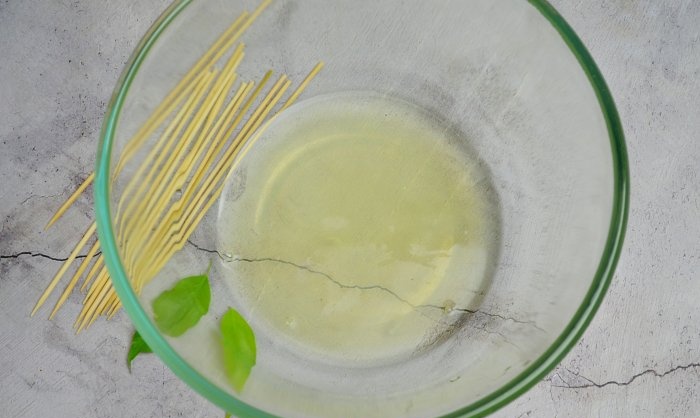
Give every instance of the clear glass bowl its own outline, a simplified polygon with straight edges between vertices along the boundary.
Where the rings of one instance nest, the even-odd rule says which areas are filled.
[[[151,299],[185,275],[201,273],[215,255],[202,249],[217,250],[216,211],[208,213],[189,244],[175,256],[139,296],[134,292],[121,260],[112,213],[130,172],[110,181],[124,145],[193,62],[243,10],[256,8],[257,3],[241,0],[181,1],[172,4],[142,39],[118,83],[108,109],[99,150],[95,193],[99,240],[115,289],[139,332],[158,356],[184,381],[215,404],[239,416],[480,416],[493,412],[531,387],[558,363],[584,332],[607,290],[622,245],[628,208],[628,168],[623,134],[615,106],[599,70],[574,32],[545,0],[427,2],[335,0],[275,1],[243,37],[248,53],[238,72],[242,79],[254,79],[270,67],[300,80],[317,60],[324,60],[327,66],[303,95],[304,100],[332,93],[369,90],[401,99],[435,114],[463,135],[465,145],[483,165],[496,205],[498,223],[487,287],[476,313],[465,312],[459,328],[435,347],[398,364],[359,368],[328,367],[311,359],[295,359],[276,346],[274,336],[259,337],[258,362],[243,392],[237,395],[225,382],[213,336],[218,328],[215,319],[232,301],[227,298],[230,290],[217,279],[218,265],[212,271],[212,313],[180,338],[164,337],[153,323]]]

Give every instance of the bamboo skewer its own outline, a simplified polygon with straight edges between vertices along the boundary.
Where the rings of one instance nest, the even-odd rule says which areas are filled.
[[[115,217],[116,230],[118,235],[118,242],[120,246],[127,246],[123,239],[127,230],[123,223],[126,219],[128,223],[134,216],[134,211],[138,210],[145,201],[143,198],[146,192],[146,186],[151,183],[151,178],[156,172],[156,168],[167,155],[168,150],[173,144],[177,138],[177,133],[183,129],[188,121],[187,116],[194,108],[196,103],[206,91],[205,87],[212,81],[214,74],[209,72],[201,79],[201,85],[196,89],[166,130],[156,143],[153,149],[146,158],[146,162],[153,158],[155,159],[154,165],[142,164],[131,179],[120,199]],[[121,213],[120,209],[123,203],[129,196],[129,185],[139,186],[131,197],[130,205],[125,208],[125,213]],[[151,168],[147,173],[145,178],[140,177],[147,168]],[[134,202],[138,202],[138,206],[134,207]]]
[[[140,215],[133,223],[132,231],[141,227],[144,223],[148,223],[158,212],[154,210],[160,202],[164,204],[170,200],[169,191],[173,192],[181,187],[181,182],[177,183],[178,173],[186,172],[188,167],[187,162],[188,154],[192,156],[196,154],[203,141],[211,137],[208,133],[213,127],[214,121],[209,115],[218,113],[220,109],[217,105],[222,106],[223,102],[217,103],[225,88],[229,88],[234,79],[233,77],[220,77],[212,88],[209,95],[198,112],[193,118],[194,123],[190,123],[188,129],[160,168],[158,175],[152,184],[156,186],[151,192],[146,202],[145,211],[139,211]]]
[[[78,198],[93,181],[95,177],[95,173],[93,171],[83,182],[59,208],[56,212],[48,222],[44,228],[44,230],[48,230],[67,210]]]
[[[260,131],[281,112],[293,104],[322,68],[324,63],[319,62],[284,102],[282,98],[292,84],[286,75],[281,75],[257,105],[253,106],[273,74],[269,70],[258,83],[242,82],[234,89],[238,77],[236,70],[244,58],[244,47],[242,43],[233,48],[243,34],[272,1],[265,0],[251,13],[243,12],[219,37],[165,97],[125,146],[113,172],[112,183],[149,140],[152,145],[120,194],[113,219],[117,244],[128,277],[137,295],[143,288],[185,244],[205,215],[221,194],[227,179],[234,166],[260,136]],[[80,292],[86,292],[81,310],[74,324],[77,333],[88,327],[102,315],[112,318],[118,311],[122,304],[115,292],[95,235],[96,227],[94,222],[88,228],[35,305],[32,315],[42,306],[85,246],[95,237],[86,255],[70,279],[48,317],[53,318],[83,277]],[[47,223],[47,229],[58,220],[95,179],[93,172],[61,206]],[[213,67],[230,51],[219,71]],[[283,103],[277,111],[273,112],[278,103]],[[153,138],[158,128],[163,130]]]
[[[63,264],[37,302],[30,315],[33,316],[45,302],[60,280],[77,256],[80,251],[94,234],[96,230],[96,224],[94,221],[88,228],[69,256]]]
[[[230,25],[212,46],[200,58],[159,105],[155,109],[152,115],[134,136],[132,140],[126,145],[123,153],[115,168],[115,175],[119,174],[123,168],[124,164],[128,162],[134,154],[153,131],[157,128],[188,93],[193,86],[191,81],[200,76],[203,69],[210,66],[224,54],[230,44],[234,43],[269,4],[271,0],[262,3],[251,17],[245,11]],[[59,208],[46,225],[45,230],[51,227],[67,210],[94,180],[95,174],[93,171]]]
[[[144,161],[151,161],[162,152],[169,139],[176,135],[183,126],[191,108],[199,95],[203,90],[212,75],[212,71],[205,71],[195,80],[195,84],[190,93],[184,101],[180,110],[176,112],[172,118],[145,157]],[[115,218],[120,216],[119,210],[122,206],[124,201],[134,193],[134,188],[140,184],[135,179],[143,177],[145,170],[150,167],[146,164],[140,164],[123,191],[120,197]]]
[[[166,195],[172,195],[178,190],[184,189],[180,198],[172,204],[171,211],[178,211],[184,203],[188,201],[193,189],[185,186],[184,178],[189,177],[193,170],[195,173],[194,178],[188,184],[197,184],[197,175],[202,168],[207,168],[207,163],[212,151],[223,145],[222,141],[221,128],[225,121],[223,117],[217,123],[209,132],[206,138],[202,140],[199,147],[189,154],[190,157],[190,164],[184,164],[180,167],[187,167],[187,170],[182,170],[176,174],[174,180],[165,192]],[[153,211],[154,215],[149,218],[144,217],[144,222],[140,224],[138,230],[143,231],[152,231],[165,212],[166,206],[170,203],[170,199],[160,199],[155,207]],[[227,108],[224,113],[227,117],[237,110],[240,105],[243,94],[250,90],[249,85],[242,85]],[[191,163],[192,160],[200,159],[200,155],[202,157],[199,165],[195,165]],[[167,224],[167,221],[161,220],[160,225]],[[194,168],[200,168],[195,172]],[[205,156],[201,155],[206,151]],[[182,181],[177,181],[179,177]]]
[[[166,223],[162,223],[163,228],[167,227],[172,231],[174,226],[177,234],[171,235],[165,245],[160,241],[151,238],[148,248],[158,254],[154,260],[147,260],[151,267],[147,270],[139,269],[134,271],[136,277],[150,277],[163,266],[171,254],[178,249],[178,244],[184,243],[183,225],[187,225],[186,231],[190,229],[187,222],[196,219],[195,224],[203,217],[199,215],[202,207],[207,206],[205,197],[211,193],[221,177],[226,167],[226,162],[231,160],[230,155],[234,154],[240,143],[246,139],[264,116],[280,98],[289,85],[286,76],[282,76],[272,88],[268,94],[244,126],[234,141],[229,153],[221,159],[210,177],[203,184],[185,213],[184,220],[179,221],[174,225]],[[191,232],[185,235],[190,236]]]
[[[242,119],[254,100],[260,92],[266,83],[270,78],[271,72],[268,72],[263,78],[258,86],[252,94],[246,101],[243,105],[238,114],[231,125],[235,130],[235,127]],[[191,193],[193,189],[189,188],[185,191],[186,195],[180,200],[187,200]],[[136,277],[133,268],[134,268],[133,264],[130,264],[127,271],[130,272],[132,277]],[[229,127],[229,130],[224,134],[223,138],[226,138],[233,129]],[[136,288],[140,290],[140,286]]]
[[[80,288],[80,292],[84,292],[87,288],[87,287],[92,281],[96,276],[96,275],[100,270],[104,263],[103,255],[100,255],[95,262],[87,274]]]
[[[322,69],[326,63],[322,62],[317,63],[316,65],[305,78],[300,84],[280,110],[282,112],[294,103],[310,83]]]
[[[52,319],[60,308],[65,302],[79,279],[87,268],[90,262],[99,249],[99,241],[95,240],[94,244],[93,244],[88,253],[74,274],[71,280],[66,287],[61,295],[59,299],[56,303],[48,319]]]
[[[90,316],[94,313],[97,307],[96,302],[104,297],[111,288],[109,279],[107,274],[104,274],[104,277],[100,277],[100,282],[99,293],[96,292],[90,293],[85,303],[84,307],[81,311],[76,322],[77,329],[76,333],[80,332],[85,326],[89,320]]]
[[[153,131],[172,111],[174,104],[186,96],[193,80],[206,68],[212,66],[241,35],[245,29],[250,26],[260,12],[256,11],[257,15],[251,17],[244,11],[204,54],[200,58],[178,83],[155,110],[151,119],[136,133],[135,139],[129,142],[123,152],[123,156],[115,168],[115,172],[119,173],[123,167]]]

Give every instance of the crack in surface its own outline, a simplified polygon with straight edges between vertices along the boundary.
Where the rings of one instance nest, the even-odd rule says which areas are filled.
[[[59,257],[55,257],[50,255],[39,252],[29,251],[23,251],[14,254],[4,255],[0,255],[0,259],[16,259],[25,256],[36,257],[40,257],[59,262],[64,262],[69,259],[67,257],[63,258]],[[85,254],[80,254],[75,257],[75,259],[82,259],[88,256]],[[93,256],[96,257],[102,253],[99,251]]]
[[[26,204],[27,202],[36,198],[42,198],[42,199],[59,197],[63,194],[59,193],[58,194],[50,195],[37,195],[35,194],[31,195],[23,200],[20,204],[20,206]]]
[[[495,313],[487,312],[482,310],[476,309],[476,310],[465,308],[452,308],[452,310],[472,314],[479,314],[495,318],[498,318],[505,321],[509,321],[520,324],[532,326],[533,327],[546,334],[546,331],[540,327],[533,321],[525,321]],[[440,309],[444,310],[445,307],[437,305],[420,305],[416,308],[429,308]]]
[[[328,279],[342,289],[374,290],[379,290],[389,294],[398,300],[408,305],[414,309],[418,308],[414,304],[403,298],[393,291],[385,287],[377,285],[364,286],[356,285],[348,285],[341,282],[324,272],[312,269],[310,267],[294,263],[289,261],[272,258],[232,258],[231,261],[252,263],[253,262],[273,262],[292,266],[310,272],[310,273],[320,275]]]
[[[495,330],[489,329],[484,325],[479,326],[475,324],[470,325],[476,329],[486,332],[487,334],[496,335],[500,337],[506,343],[514,347],[519,350],[523,349],[518,345],[508,339],[504,334],[500,332]]]
[[[224,259],[224,257],[216,250],[208,249],[203,247],[188,239],[187,242],[191,245],[198,250],[209,253],[213,254],[217,254],[220,258]]]
[[[348,285],[341,282],[324,272],[302,265],[289,261],[273,258],[229,258],[224,256],[216,250],[208,249],[199,245],[192,241],[188,240],[188,243],[197,249],[201,251],[218,255],[223,261],[245,262],[249,263],[258,262],[274,262],[292,266],[309,272],[313,274],[320,275],[329,280],[341,288],[346,289],[371,290],[379,290],[388,293],[398,300],[410,306],[411,308],[415,309],[418,307],[389,289],[378,285],[367,286],[353,285]]]
[[[209,253],[216,254],[224,261],[229,261],[246,262],[250,263],[255,262],[274,262],[289,265],[309,272],[315,274],[323,276],[341,288],[346,289],[371,290],[380,290],[389,294],[414,309],[419,311],[422,308],[431,308],[445,311],[445,307],[431,304],[415,305],[403,298],[393,291],[382,286],[376,285],[368,286],[352,285],[348,285],[338,281],[328,274],[324,272],[302,265],[289,261],[272,258],[227,258],[217,251],[203,247],[190,240],[187,242],[198,250]],[[507,321],[511,321],[519,324],[530,325],[542,332],[547,332],[532,321],[524,321],[494,313],[487,312],[480,310],[474,310],[466,308],[452,308],[451,311],[455,311],[472,314],[479,314]],[[484,331],[498,335],[507,340],[503,334],[495,331],[486,330],[485,328],[478,328]]]
[[[602,383],[597,383],[579,374],[571,372],[574,376],[579,377],[590,383],[579,385],[571,385],[559,376],[559,379],[565,384],[561,385],[552,384],[551,386],[554,387],[569,389],[583,389],[595,387],[596,388],[603,388],[609,386],[616,386],[621,387],[629,385],[642,376],[650,374],[658,378],[662,378],[678,371],[700,368],[700,363],[690,363],[686,365],[680,365],[660,373],[653,369],[647,369],[632,376],[626,381],[621,381],[612,380]],[[551,378],[547,380],[551,382]]]
[[[553,390],[552,392],[553,387],[551,386],[550,385],[549,392],[550,398],[554,412],[555,413],[554,418],[558,418],[559,411],[557,405],[558,405],[555,399],[554,400]]]

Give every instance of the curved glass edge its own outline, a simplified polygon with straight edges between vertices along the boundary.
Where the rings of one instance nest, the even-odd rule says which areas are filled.
[[[482,417],[494,412],[515,399],[537,383],[559,363],[578,341],[591,321],[610,285],[623,243],[627,221],[629,205],[629,170],[624,136],[618,113],[608,87],[594,61],[574,31],[551,5],[545,0],[528,0],[554,27],[576,57],[595,91],[607,125],[611,146],[614,174],[614,199],[611,219],[606,246],[592,284],[574,317],[548,350],[529,367],[501,388],[478,401],[445,416],[450,417]],[[138,44],[118,82],[107,109],[105,120],[103,124],[96,162],[95,198],[97,229],[101,247],[114,287],[125,309],[138,331],[151,348],[175,374],[201,395],[220,407],[239,416],[260,417],[274,417],[233,397],[209,381],[188,364],[162,337],[141,306],[120,262],[112,227],[109,197],[110,183],[110,160],[117,120],[130,86],[141,64],[160,35],[175,18],[192,0],[177,0],[162,13]]]
[[[161,34],[177,16],[193,0],[175,0],[151,26],[135,49],[118,81],[108,106],[105,119],[103,123],[96,162],[96,174],[94,194],[98,237],[102,253],[114,287],[124,307],[136,329],[153,351],[176,375],[201,395],[220,407],[239,416],[270,417],[272,416],[256,409],[234,398],[210,382],[186,362],[163,338],[140,305],[138,298],[131,286],[124,269],[120,261],[112,227],[109,197],[110,185],[110,163],[112,148],[117,121],[130,86],[144,59]]]
[[[596,273],[589,289],[573,318],[554,342],[533,364],[501,388],[478,401],[444,417],[481,417],[491,414],[517,398],[535,385],[559,364],[580,339],[595,315],[610,285],[622,248],[628,219],[630,186],[629,167],[624,135],[618,112],[609,89],[601,73],[587,49],[571,27],[547,0],[528,0],[550,23],[560,35],[580,64],[596,94],[600,107],[606,122],[611,148],[614,182],[612,214],[606,244]]]

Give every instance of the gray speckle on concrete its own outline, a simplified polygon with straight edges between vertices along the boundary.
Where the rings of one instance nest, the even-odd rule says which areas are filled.
[[[74,294],[55,322],[28,318],[29,310],[70,248],[91,214],[91,199],[84,197],[49,234],[42,228],[52,212],[92,169],[103,113],[124,63],[147,27],[167,5],[167,1],[4,1],[0,1],[0,256],[0,415],[10,417],[221,417],[223,413],[188,388],[153,356],[140,358],[131,376],[123,365],[132,325],[124,314],[76,337],[71,328],[81,297]],[[690,0],[596,0],[581,2],[552,1],[571,24],[594,56],[617,102],[627,138],[633,183],[631,211],[626,243],[614,281],[602,307],[580,343],[546,379],[498,413],[497,417],[692,417],[700,410],[700,281],[696,276],[700,269],[700,142],[697,138],[700,127],[700,3]]]

